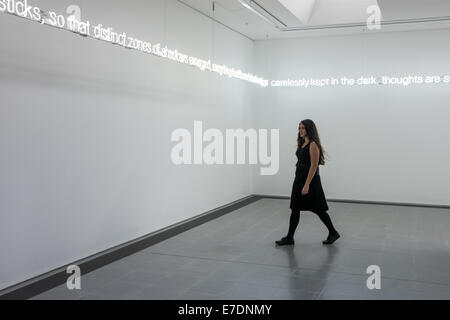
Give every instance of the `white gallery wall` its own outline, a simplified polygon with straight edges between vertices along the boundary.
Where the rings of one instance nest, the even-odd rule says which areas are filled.
[[[297,129],[300,121],[308,118],[315,121],[328,158],[325,166],[320,166],[321,178],[327,198],[338,199],[380,201],[442,205],[450,205],[450,150],[447,146],[450,135],[450,84],[433,84],[435,85],[326,87],[320,88],[294,88],[273,87],[258,91],[253,102],[255,127],[280,128],[280,173],[275,176],[260,176],[255,169],[253,177],[253,193],[260,194],[290,196],[295,169]],[[261,41],[255,42],[255,66],[261,76],[270,79],[329,78],[371,76],[450,75],[450,30],[441,30],[377,33],[354,35],[319,37],[305,37],[294,39]]]
[[[0,13],[0,238],[0,290],[62,266],[250,195],[251,170],[246,166],[175,166],[171,160],[171,150],[177,143],[170,140],[174,129],[186,128],[193,134],[194,120],[201,120],[205,129],[245,128],[250,126],[250,84],[161,58],[131,50]],[[75,1],[82,9],[82,19],[112,27],[116,30],[155,43],[159,42],[189,55],[252,72],[253,42],[220,25],[174,0],[102,1]],[[28,2],[45,10],[52,10],[63,14],[72,0],[35,1]]]

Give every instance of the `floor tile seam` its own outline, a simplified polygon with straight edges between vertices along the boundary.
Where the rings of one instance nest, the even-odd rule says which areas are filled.
[[[274,267],[286,269],[291,269],[291,267],[269,264],[249,262],[232,260],[227,260],[208,258],[188,256],[176,255],[170,254],[154,253],[150,254],[156,254],[160,255],[181,257],[202,260],[215,261],[220,262],[235,263],[256,265],[261,266]],[[414,279],[410,279],[394,277],[389,277],[383,276],[380,278],[385,279],[403,281],[413,282],[418,283],[439,285],[447,287],[450,287],[450,283],[441,283],[430,281],[423,281]],[[368,275],[363,273],[362,274],[349,272],[335,271],[332,270],[328,272],[334,274],[351,275],[364,277]],[[296,267],[295,270],[319,271],[319,270],[312,268]]]

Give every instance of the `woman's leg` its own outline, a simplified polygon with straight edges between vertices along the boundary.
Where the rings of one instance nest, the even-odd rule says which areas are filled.
[[[329,232],[329,235],[333,235],[337,234],[337,232],[333,225],[333,224],[329,215],[326,211],[313,211],[314,213],[318,215],[321,220],[325,225],[327,228]]]
[[[300,215],[300,210],[296,210],[292,209],[292,212],[290,218],[289,229],[288,234],[286,237],[286,238],[291,239],[293,239],[295,231],[299,223]]]

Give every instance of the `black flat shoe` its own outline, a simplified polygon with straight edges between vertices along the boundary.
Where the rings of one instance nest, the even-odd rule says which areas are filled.
[[[294,243],[295,243],[293,239],[289,239],[285,237],[284,236],[281,240],[275,241],[276,244],[280,246],[285,245],[294,245]]]
[[[328,237],[324,242],[323,240],[323,244],[329,245],[334,243],[334,242],[340,238],[340,234],[338,233],[334,234],[329,236]]]

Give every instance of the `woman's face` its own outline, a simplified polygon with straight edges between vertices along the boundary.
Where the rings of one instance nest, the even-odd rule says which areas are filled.
[[[303,124],[301,123],[300,122],[299,129],[300,135],[303,139],[306,135],[306,130]]]

